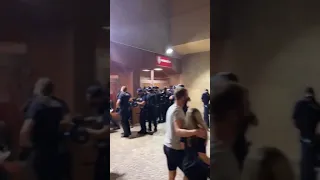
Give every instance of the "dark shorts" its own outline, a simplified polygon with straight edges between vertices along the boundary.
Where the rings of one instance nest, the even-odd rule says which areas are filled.
[[[184,155],[184,151],[182,150],[177,150],[170,148],[166,146],[164,146],[164,152],[166,156],[167,160],[167,164],[169,171],[175,171],[177,168],[178,166],[182,171],[182,166]]]
[[[210,167],[206,164],[200,160],[200,161],[193,163],[195,164],[191,167],[184,167],[184,171],[183,171],[185,175],[188,179],[189,180],[208,180],[206,179],[210,177]]]

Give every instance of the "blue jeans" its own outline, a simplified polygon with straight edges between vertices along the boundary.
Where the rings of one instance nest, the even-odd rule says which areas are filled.
[[[315,167],[316,159],[316,155],[314,147],[311,143],[301,142],[301,155],[300,174],[300,179],[303,180],[316,180],[316,174]]]

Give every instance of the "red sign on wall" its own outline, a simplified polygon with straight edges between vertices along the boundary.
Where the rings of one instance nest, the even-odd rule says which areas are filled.
[[[157,65],[163,67],[172,68],[172,63],[170,59],[166,57],[162,56],[157,56]]]

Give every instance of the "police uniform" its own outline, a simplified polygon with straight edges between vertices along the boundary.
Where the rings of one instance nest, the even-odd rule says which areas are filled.
[[[296,128],[300,131],[301,153],[301,164],[300,168],[301,180],[316,180],[316,173],[314,169],[316,164],[316,154],[315,149],[315,145],[316,129],[320,119],[320,105],[311,97],[307,97],[297,102],[294,111],[293,117],[295,124]]]
[[[130,117],[130,106],[129,101],[131,97],[129,93],[125,92],[121,92],[118,97],[118,100],[120,100],[120,110],[121,122],[123,129],[124,132],[123,137],[129,137],[131,134],[129,119]]]
[[[144,106],[140,106],[140,115],[139,119],[141,130],[137,133],[141,134],[145,134],[147,131],[146,126],[146,122],[148,114],[146,106],[147,100],[147,95],[143,93],[143,91],[142,90],[138,90],[138,91],[140,95],[140,100],[138,101],[143,102],[145,102],[145,105]]]
[[[161,101],[160,108],[161,112],[162,122],[166,122],[166,114],[167,110],[169,107],[169,97],[166,89],[165,88],[161,95]]]
[[[157,122],[162,122],[163,120],[163,119],[161,115],[161,95],[157,88],[156,87],[155,94],[155,98],[156,98],[155,100],[156,104],[155,109],[154,111],[156,115],[156,119],[160,121]]]
[[[146,99],[147,97],[147,104],[148,118],[147,118],[149,123],[148,125],[149,127],[149,131],[152,131],[152,122],[153,124],[155,129],[153,130],[157,131],[157,119],[155,111],[156,107],[156,97],[154,93],[149,89],[149,94],[148,92]]]
[[[27,111],[25,117],[27,119],[32,119],[34,123],[31,136],[31,140],[33,144],[34,154],[34,168],[37,179],[42,180],[48,180],[61,179],[62,175],[60,169],[59,157],[60,135],[59,131],[60,123],[64,116],[67,110],[65,106],[61,101],[56,98],[51,97],[47,96],[46,97],[41,96],[34,98]]]
[[[201,97],[204,107],[204,120],[206,123],[208,127],[210,127],[209,120],[209,109],[210,95],[207,90],[206,93],[205,91],[202,95],[202,99]]]

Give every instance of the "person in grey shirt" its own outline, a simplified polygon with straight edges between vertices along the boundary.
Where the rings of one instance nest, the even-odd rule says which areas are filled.
[[[219,91],[214,94],[211,100],[212,129],[211,133],[210,162],[211,160],[210,179],[219,180],[241,180],[241,175],[237,160],[233,152],[233,147],[237,134],[238,126],[241,120],[247,113],[248,109],[246,104],[247,100],[246,91],[243,87],[238,84],[234,83],[226,83]]]
[[[177,167],[181,168],[184,155],[183,149],[180,143],[180,137],[187,137],[196,136],[205,138],[207,133],[205,129],[199,129],[189,130],[183,129],[183,125],[185,120],[185,114],[183,110],[183,107],[189,98],[187,89],[183,87],[177,87],[174,94],[175,98],[175,103],[167,109],[166,120],[167,120],[166,125],[166,130],[164,142],[164,152],[166,156],[167,160],[167,164],[169,172],[169,180],[174,180],[176,176],[176,171]]]

